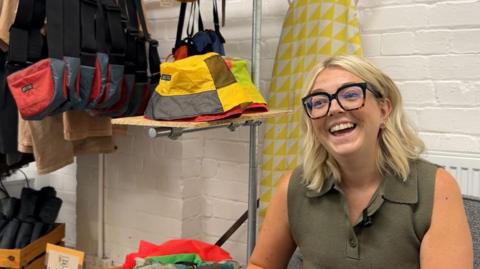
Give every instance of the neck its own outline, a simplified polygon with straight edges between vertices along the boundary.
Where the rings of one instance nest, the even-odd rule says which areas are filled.
[[[345,188],[352,188],[359,189],[368,188],[377,185],[381,182],[382,178],[380,173],[378,170],[375,157],[370,157],[373,155],[369,155],[369,157],[362,156],[361,157],[339,158],[336,159],[340,167],[341,179],[341,185]]]

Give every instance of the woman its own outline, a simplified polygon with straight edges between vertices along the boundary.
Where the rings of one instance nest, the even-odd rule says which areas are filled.
[[[419,158],[424,146],[406,120],[399,90],[391,79],[366,60],[355,56],[337,56],[326,60],[314,73],[302,102],[305,111],[303,118],[305,155],[303,165],[284,176],[270,205],[248,268],[285,268],[294,250],[298,246],[303,256],[303,268],[393,268],[410,269],[472,268],[473,260],[472,242],[460,192],[455,180],[445,170]]]

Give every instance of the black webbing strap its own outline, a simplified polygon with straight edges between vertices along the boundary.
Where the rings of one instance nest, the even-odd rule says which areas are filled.
[[[142,5],[140,0],[135,0],[136,7],[144,35],[145,39],[149,43],[148,56],[148,62],[150,74],[150,84],[158,84],[160,77],[160,58],[158,52],[158,41],[151,38],[151,36],[148,30]]]
[[[186,2],[181,2],[179,16],[177,27],[177,32],[176,36],[175,47],[177,47],[180,45],[182,38],[183,29],[184,25],[185,16],[187,4]]]
[[[136,51],[135,72],[135,82],[148,82],[147,67],[147,57],[145,43],[146,40],[142,37],[138,36],[136,40]]]
[[[46,6],[45,0],[41,0],[39,1],[35,1],[32,19],[31,20],[31,28],[29,32],[28,53],[28,62],[36,62],[41,59],[47,57],[46,47],[46,43],[44,35],[42,35],[41,30],[45,23],[46,10]]]
[[[127,14],[128,14],[129,28],[131,28],[132,31],[137,32],[139,31],[138,26],[138,19],[137,12],[135,6],[134,0],[128,0],[124,2],[126,2]]]
[[[122,16],[121,11],[118,5],[112,0],[102,0],[102,4],[105,12],[105,16],[107,23],[108,27],[106,32],[108,33],[106,41],[109,48],[109,63],[123,65],[125,56],[126,44],[124,32],[122,26]]]
[[[221,35],[220,30],[220,26],[218,13],[217,4],[217,0],[213,0],[213,15],[214,25],[214,29],[217,34],[217,35],[220,39],[221,43],[225,43],[225,40],[223,36]]]
[[[126,1],[124,0],[119,0],[119,5],[122,15],[126,19],[125,23],[126,35],[126,48],[124,62],[125,67],[124,72],[126,74],[135,74],[136,50],[137,50],[136,45],[136,40],[138,33],[138,22],[135,20],[138,20],[136,13],[134,9],[134,5],[132,5],[131,0]]]
[[[63,5],[63,0],[47,0],[46,3],[46,12],[48,27],[47,39],[48,47],[48,53],[50,58],[63,59]]]
[[[13,24],[10,29],[10,37],[9,48],[8,61],[10,64],[15,63],[26,63],[28,59],[28,54],[29,34],[31,27],[32,19],[34,11],[34,0],[20,0],[18,4],[17,13]]]
[[[220,237],[214,245],[221,246],[230,238],[232,234],[236,232],[241,225],[248,219],[248,210],[246,210],[240,217],[240,218],[236,220],[234,224]],[[257,199],[256,204],[256,208],[258,208],[259,204],[259,199]]]
[[[200,1],[201,0],[197,0],[198,8],[198,31],[204,31],[205,27],[204,29],[203,21],[201,16]]]
[[[106,19],[105,17],[103,5],[102,6],[101,0],[97,0],[97,10],[95,18],[95,35],[97,48],[97,52],[106,53],[107,53],[107,43],[106,38],[107,34]]]
[[[81,10],[81,57],[81,64],[87,66],[95,67],[96,58],[96,54],[97,48],[95,36],[95,20],[92,18],[95,18],[97,9],[97,4],[96,0],[81,0],[80,4]]]
[[[64,35],[64,56],[75,57],[80,57],[80,49],[81,51],[80,42],[80,1],[76,0],[64,0],[63,13],[64,11],[64,27],[63,31]]]

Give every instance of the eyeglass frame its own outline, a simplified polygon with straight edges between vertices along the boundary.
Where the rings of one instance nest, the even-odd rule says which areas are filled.
[[[366,82],[358,82],[356,83],[351,83],[345,84],[340,87],[336,90],[334,94],[330,94],[326,92],[320,91],[322,92],[314,92],[305,96],[301,99],[304,110],[307,115],[310,119],[319,119],[327,116],[330,110],[332,101],[335,99],[340,107],[345,111],[352,111],[357,110],[361,108],[365,105],[366,95],[367,90],[371,92],[374,96],[374,97],[378,99],[382,99],[383,97],[382,93],[377,90],[370,84]],[[338,93],[344,89],[353,86],[359,86],[362,90],[363,96],[362,105],[356,108],[352,109],[345,109],[341,103],[338,98]],[[327,96],[329,99],[328,107],[326,113],[319,117],[312,117],[309,112],[306,101],[310,98],[319,95]]]

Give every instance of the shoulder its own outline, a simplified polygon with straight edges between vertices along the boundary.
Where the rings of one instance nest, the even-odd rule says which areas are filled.
[[[422,241],[421,252],[422,268],[471,268],[472,260],[472,242],[468,224],[463,204],[462,195],[459,187],[455,179],[443,168],[436,169],[433,205],[433,208],[430,227]],[[461,266],[454,266],[454,264],[461,264]]]

